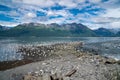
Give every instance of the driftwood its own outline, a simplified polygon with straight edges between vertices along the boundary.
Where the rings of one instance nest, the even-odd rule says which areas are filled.
[[[64,76],[60,73],[56,73],[52,75],[48,74],[44,74],[40,76],[37,76],[30,74],[24,76],[24,80],[70,80],[70,77],[78,70],[74,69],[70,71],[65,75]]]
[[[66,77],[70,77],[78,70],[74,69],[72,70],[65,75]]]

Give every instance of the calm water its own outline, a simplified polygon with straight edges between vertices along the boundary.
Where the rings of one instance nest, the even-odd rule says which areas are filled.
[[[21,55],[18,53],[16,53],[17,48],[22,45],[45,45],[57,43],[68,42],[78,41],[82,41],[86,43],[91,43],[100,42],[109,41],[114,40],[112,41],[117,40],[119,40],[120,38],[118,37],[27,37],[27,38],[25,37],[23,38],[0,38],[0,61],[10,60],[21,59]]]

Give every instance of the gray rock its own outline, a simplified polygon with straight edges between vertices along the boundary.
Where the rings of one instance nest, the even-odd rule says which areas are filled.
[[[38,80],[43,80],[42,76],[39,76],[35,79]]]
[[[43,80],[51,80],[51,78],[49,74],[43,74]]]

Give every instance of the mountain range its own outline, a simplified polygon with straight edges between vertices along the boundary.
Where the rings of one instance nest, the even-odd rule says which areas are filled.
[[[10,28],[3,26],[0,25],[0,36],[3,37],[20,37],[29,36],[44,37],[113,37],[120,36],[120,30],[118,30],[115,34],[115,31],[113,30],[108,29],[104,28],[100,28],[95,30],[92,30],[86,26],[82,24],[78,23],[74,23],[64,24],[60,25],[55,23],[48,24],[44,25],[46,24],[34,23],[23,23],[25,24],[20,24],[12,28]]]

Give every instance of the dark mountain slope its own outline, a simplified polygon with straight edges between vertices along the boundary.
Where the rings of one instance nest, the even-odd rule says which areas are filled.
[[[120,31],[115,34],[117,35],[115,36],[120,37]]]
[[[109,30],[105,28],[100,28],[96,30],[93,31],[99,36],[104,37],[110,37],[115,36],[115,34]]]

